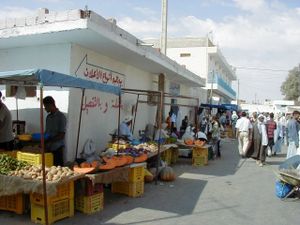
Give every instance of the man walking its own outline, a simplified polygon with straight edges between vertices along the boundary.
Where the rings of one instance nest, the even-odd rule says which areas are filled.
[[[248,150],[249,140],[251,143],[252,135],[252,131],[251,133],[252,127],[252,125],[250,121],[246,116],[246,112],[242,112],[241,114],[241,118],[237,120],[236,127],[236,132],[239,143],[238,149],[239,147],[239,152],[240,156],[244,157],[246,156],[247,148]]]
[[[277,128],[276,122],[274,120],[274,113],[270,113],[269,115],[270,119],[268,120],[266,125],[267,127],[268,144],[268,146],[270,149],[270,153],[268,153],[268,156],[271,156],[272,155],[272,151],[274,144],[274,132]]]
[[[292,115],[292,118],[288,121],[287,126],[286,133],[287,131],[287,138],[288,146],[287,155],[287,159],[297,154],[297,149],[299,146],[299,138],[298,134],[300,127],[299,123],[297,121],[299,117],[300,113],[299,111],[294,111]]]

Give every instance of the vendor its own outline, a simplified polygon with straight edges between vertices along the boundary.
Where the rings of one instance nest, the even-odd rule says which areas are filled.
[[[50,96],[46,96],[43,100],[44,107],[48,114],[46,118],[46,126],[45,133],[50,135],[49,139],[45,141],[46,147],[45,145],[46,150],[50,151],[53,153],[54,159],[54,165],[63,165],[63,150],[65,143],[64,141],[66,128],[66,118],[64,114],[56,107],[54,99]]]
[[[167,133],[167,129],[168,125],[167,123],[163,123],[161,126],[161,129],[159,129],[156,131],[155,138],[155,139],[153,140],[158,141],[161,139],[165,139],[169,137],[169,135]]]
[[[120,125],[120,134],[118,135],[123,136],[124,136],[130,141],[134,140],[133,139],[133,135],[130,129],[130,126],[132,122],[132,116],[128,115],[130,116],[126,116]]]
[[[0,149],[7,150],[13,150],[13,146],[14,140],[12,128],[12,119],[11,114],[7,107],[6,106],[2,101],[2,93],[0,90]]]
[[[195,139],[197,139],[201,141],[205,141],[203,142],[207,143],[207,137],[205,133],[201,131],[198,131],[195,136]]]

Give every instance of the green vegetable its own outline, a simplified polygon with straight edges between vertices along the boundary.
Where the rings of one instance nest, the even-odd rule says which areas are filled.
[[[23,161],[19,161],[16,159],[8,155],[4,154],[0,154],[0,174],[5,175],[9,174],[12,171],[20,169],[28,165],[28,163]]]

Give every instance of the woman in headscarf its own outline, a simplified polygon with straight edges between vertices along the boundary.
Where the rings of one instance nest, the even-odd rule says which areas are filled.
[[[252,158],[256,159],[256,163],[260,166],[262,167],[265,163],[266,155],[266,151],[268,143],[268,139],[267,135],[266,126],[264,122],[265,118],[261,113],[258,117],[257,121],[253,124],[253,149],[254,151],[252,155]]]

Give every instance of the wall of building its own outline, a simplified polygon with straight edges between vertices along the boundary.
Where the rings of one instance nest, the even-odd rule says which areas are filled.
[[[85,93],[85,99],[87,103],[97,98],[100,102],[102,104],[94,107],[87,107],[83,109],[81,128],[81,133],[79,141],[79,149],[82,149],[87,139],[90,138],[94,140],[98,151],[103,150],[106,146],[107,142],[111,139],[110,133],[117,129],[118,123],[118,96],[110,94],[88,90]],[[84,74],[85,68],[92,68],[94,64],[94,68],[104,68],[118,72],[125,75],[125,87],[135,89],[148,90],[152,90],[152,80],[154,75],[138,69],[95,52],[89,49],[73,44],[71,52],[71,65],[70,70],[72,74],[76,74],[80,77],[85,77]],[[75,149],[78,125],[79,117],[79,100],[81,97],[81,91],[75,90],[70,91],[70,98],[69,117],[73,118],[69,125],[68,129],[76,132],[69,133],[68,137],[69,149]],[[134,136],[138,138],[138,130],[144,130],[147,123],[151,123],[154,124],[155,118],[156,107],[142,103],[138,105],[135,128]],[[127,115],[132,114],[136,105],[137,96],[129,94],[122,94],[122,101],[121,120]],[[146,100],[146,97],[141,97],[140,100]],[[94,78],[88,78],[96,81],[98,80]],[[73,157],[70,153],[67,157]],[[87,56],[87,60],[83,59]]]
[[[189,48],[168,48],[167,51],[167,56],[168,56],[180,64],[186,66],[186,68],[199,76],[203,78],[206,78],[207,74],[207,67],[208,69],[207,62],[207,55],[206,48],[204,47],[193,47]],[[183,57],[179,55],[184,54],[187,56]],[[191,54],[188,57],[187,54]]]
[[[9,49],[0,49],[0,71],[18,70],[36,68],[53,70],[58,72],[67,73],[69,72],[70,56],[69,58],[70,50],[70,44],[58,44],[54,45],[32,46]],[[29,97],[24,100],[20,99],[18,101],[18,112],[19,120],[26,120],[26,131],[29,133],[39,132],[40,128],[39,117],[39,110],[40,106],[39,97],[39,90],[37,90],[37,97]],[[50,95],[53,96],[56,101],[57,106],[62,112],[67,113],[68,111],[68,97],[69,93],[67,89],[61,88],[54,88],[55,91],[51,91],[50,88],[44,87],[44,96]],[[12,112],[13,121],[17,119],[16,106],[16,101],[15,97],[6,97],[4,101],[3,101]],[[5,86],[0,86],[3,93],[5,96]]]

